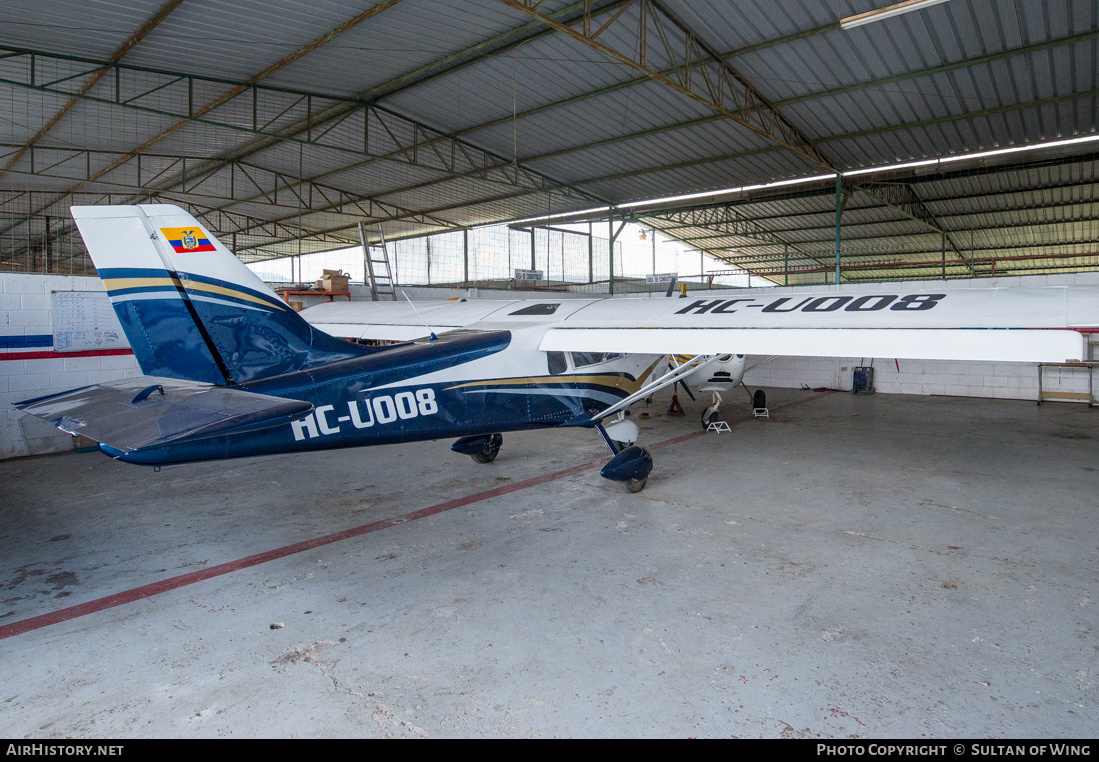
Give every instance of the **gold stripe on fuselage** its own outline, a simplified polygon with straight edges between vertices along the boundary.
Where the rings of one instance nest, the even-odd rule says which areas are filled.
[[[127,289],[153,287],[167,287],[174,288],[179,285],[173,278],[112,278],[114,279],[103,279],[104,287],[108,292]]]
[[[449,387],[446,390],[473,387],[515,385],[557,385],[571,383],[589,384],[617,388],[631,394],[639,390],[644,380],[652,371],[660,360],[657,360],[641,373],[636,381],[624,376],[606,374],[592,375],[559,375],[535,377],[504,378],[470,382]]]
[[[273,309],[278,307],[273,303],[237,290],[186,279],[182,281],[185,288],[191,291],[198,291],[229,296],[236,298],[253,302],[267,307]]]
[[[273,303],[240,291],[187,279],[179,281],[173,278],[165,278],[149,277],[147,278],[125,278],[103,279],[104,286],[108,292],[129,289],[163,287],[174,288],[182,286],[189,291],[202,292],[228,296],[262,305],[272,309],[277,307]]]

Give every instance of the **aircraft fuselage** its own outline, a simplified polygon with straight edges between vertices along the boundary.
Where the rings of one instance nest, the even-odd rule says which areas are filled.
[[[406,442],[562,426],[592,426],[591,417],[638,389],[657,361],[657,356],[617,355],[578,369],[571,359],[555,365],[551,355],[536,348],[548,325],[533,325],[504,330],[450,332],[437,339],[393,346],[368,355],[239,385],[239,390],[310,402],[315,410],[303,419],[269,429],[138,449],[122,454],[105,445],[104,451],[126,462],[151,465]]]

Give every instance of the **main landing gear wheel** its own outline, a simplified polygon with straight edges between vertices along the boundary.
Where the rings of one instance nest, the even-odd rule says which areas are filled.
[[[619,482],[627,493],[637,493],[643,490],[647,482],[647,477],[640,479],[626,479],[625,481]]]
[[[765,391],[761,389],[757,389],[752,396],[752,402],[753,408],[767,408]]]
[[[492,436],[484,451],[471,454],[471,458],[476,462],[480,464],[486,464],[495,460],[502,444],[502,435],[497,433]]]

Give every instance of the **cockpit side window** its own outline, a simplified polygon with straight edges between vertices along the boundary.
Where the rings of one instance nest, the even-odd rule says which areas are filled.
[[[565,353],[556,351],[547,351],[548,370],[551,375],[559,375],[565,373],[568,368]]]
[[[580,368],[598,365],[618,359],[623,355],[619,353],[572,352],[571,355],[574,368]]]

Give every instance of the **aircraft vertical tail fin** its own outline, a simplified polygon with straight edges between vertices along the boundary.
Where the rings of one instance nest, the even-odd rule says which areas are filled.
[[[368,353],[369,349],[339,340],[312,327],[287,305],[189,213],[174,205],[72,207],[73,216],[144,374],[226,385],[251,381]]]

